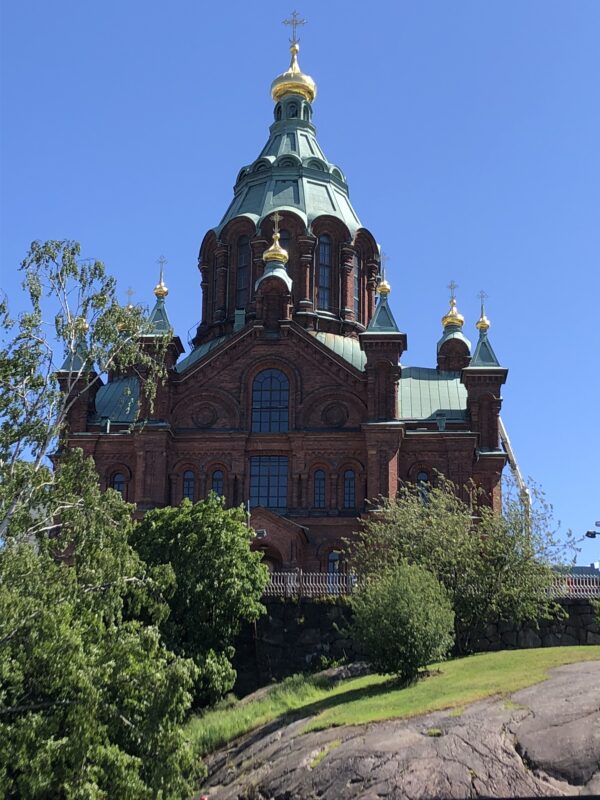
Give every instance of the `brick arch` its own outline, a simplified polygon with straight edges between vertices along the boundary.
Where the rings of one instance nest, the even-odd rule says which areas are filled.
[[[340,388],[336,384],[311,391],[299,409],[297,422],[298,426],[303,428],[314,427],[328,427],[322,420],[321,415],[329,404],[338,403],[346,408],[348,412],[348,418],[342,427],[357,427],[367,415],[367,407],[363,400],[357,395],[348,391],[344,392],[342,399],[338,399],[340,395]]]
[[[229,428],[236,429],[240,428],[240,405],[231,394],[223,390],[212,387],[210,392],[197,393],[192,385],[174,406],[172,412],[173,426],[178,427],[192,427],[203,428],[202,424],[194,424],[194,412],[201,413],[203,408],[214,409],[215,415],[215,422],[206,426],[207,429]],[[183,426],[180,422],[189,422]]]
[[[125,491],[123,497],[126,500],[130,502],[133,500],[132,491],[133,471],[125,462],[117,461],[109,464],[104,470],[103,477],[104,489],[112,488],[112,483],[113,477],[117,474],[123,474],[125,478]]]
[[[240,401],[242,424],[245,429],[249,429],[251,421],[252,391],[254,380],[259,373],[268,369],[277,369],[283,372],[289,380],[289,429],[293,430],[297,426],[296,417],[302,391],[302,375],[296,364],[281,356],[273,356],[266,359],[262,357],[253,360],[246,365],[241,375],[241,397]]]

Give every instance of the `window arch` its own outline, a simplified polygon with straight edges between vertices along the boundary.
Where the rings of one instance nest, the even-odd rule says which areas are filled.
[[[111,477],[110,483],[110,487],[121,494],[124,499],[126,494],[127,480],[125,474],[121,472],[115,472]]]
[[[331,238],[328,234],[324,234],[319,237],[318,246],[317,287],[317,308],[323,310],[330,311],[332,306],[332,242]]]
[[[250,241],[248,236],[244,235],[238,239],[237,248],[236,298],[236,308],[245,308],[248,302],[251,255]]]
[[[289,382],[286,376],[282,371],[275,369],[267,369],[259,373],[254,379],[252,393],[252,415],[251,428],[253,432],[286,432],[289,428]]]
[[[224,474],[221,469],[217,469],[212,472],[211,487],[212,491],[218,495],[223,496],[224,494]]]
[[[356,483],[355,472],[349,469],[344,472],[343,487],[344,494],[343,497],[343,509],[353,509],[356,505]]]
[[[195,499],[195,476],[193,470],[186,470],[183,474],[183,487],[182,495],[183,493],[183,498],[187,498],[193,502]]]
[[[313,508],[325,508],[326,504],[326,475],[324,470],[319,469],[314,472],[313,479]]]

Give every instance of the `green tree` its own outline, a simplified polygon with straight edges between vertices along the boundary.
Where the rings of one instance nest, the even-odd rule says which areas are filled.
[[[422,487],[404,486],[396,499],[385,500],[366,523],[354,543],[349,543],[349,557],[360,575],[376,575],[404,561],[424,567],[437,577],[446,589],[454,608],[457,645],[460,651],[469,650],[487,622],[494,620],[540,620],[560,613],[560,608],[547,591],[556,576],[551,565],[564,555],[551,530],[551,510],[539,494],[530,502],[521,493],[508,490],[505,496],[503,514],[498,514],[480,503],[477,492],[464,490],[462,500],[456,486],[440,477],[437,487],[429,489],[425,497]]]
[[[0,794],[9,798],[182,798],[190,791],[193,768],[189,747],[182,734],[181,723],[190,703],[197,667],[166,649],[157,626],[168,610],[160,595],[169,580],[168,570],[149,570],[129,543],[132,510],[115,491],[101,492],[93,463],[79,452],[62,450],[52,470],[50,458],[60,446],[70,407],[108,369],[143,369],[149,394],[161,371],[161,360],[140,348],[140,337],[148,329],[142,310],[119,307],[114,284],[99,261],[79,261],[79,245],[69,242],[34,243],[22,267],[30,308],[13,321],[4,301],[0,308],[0,702]],[[56,372],[65,359],[70,367],[64,393],[59,389]],[[143,613],[147,625],[131,617]]]
[[[233,687],[236,676],[230,661],[234,653],[233,644],[243,621],[255,621],[264,611],[260,599],[268,578],[268,572],[260,553],[249,550],[252,534],[247,525],[244,508],[225,509],[223,499],[212,492],[206,500],[193,504],[185,499],[179,507],[152,510],[136,526],[132,542],[145,562],[156,567],[171,566],[176,579],[169,600],[170,615],[163,621],[161,628],[167,646],[178,654],[193,659],[200,668],[196,699],[202,704],[213,702]]]
[[[403,682],[413,681],[422,667],[444,658],[454,643],[454,614],[447,593],[436,577],[423,568],[405,563],[400,563],[363,583],[353,600],[353,636],[368,659],[379,672],[396,674]]]

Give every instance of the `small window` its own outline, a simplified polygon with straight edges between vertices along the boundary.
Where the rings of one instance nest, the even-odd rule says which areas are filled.
[[[431,487],[429,473],[426,471],[422,470],[417,473],[416,480],[417,489],[420,496],[421,501],[423,505],[427,505],[429,501],[428,494]]]
[[[251,256],[250,240],[248,236],[243,236],[238,239],[237,254],[236,293],[236,308],[245,308],[248,301],[248,296]]]
[[[317,280],[317,306],[319,309],[329,311],[332,306],[331,290],[332,284],[332,241],[329,235],[325,234],[319,237]]]
[[[324,508],[326,503],[325,490],[326,492],[326,476],[324,470],[316,470],[313,477],[313,487],[314,491],[313,504],[314,508]]]
[[[276,121],[281,120],[282,112],[281,106],[279,103],[276,108]]]
[[[291,103],[288,108],[288,117],[291,118],[297,118],[298,116],[298,107],[296,103]]]
[[[223,496],[224,494],[224,475],[223,471],[219,469],[214,471],[212,475],[212,481],[211,485],[212,491],[218,495]]]
[[[124,498],[126,487],[126,479],[124,473],[117,472],[112,476],[110,484],[111,488],[120,493]]]
[[[356,504],[355,472],[351,470],[344,471],[344,501],[343,508],[348,509],[355,508]]]
[[[289,382],[284,373],[276,369],[267,369],[259,373],[254,380],[252,394],[252,423],[251,427],[253,432],[287,432],[289,421]]]
[[[336,574],[341,572],[341,557],[339,551],[333,551],[328,554],[327,570],[328,574]]]
[[[193,502],[195,498],[195,476],[192,470],[188,470],[183,473],[183,497],[188,499]]]

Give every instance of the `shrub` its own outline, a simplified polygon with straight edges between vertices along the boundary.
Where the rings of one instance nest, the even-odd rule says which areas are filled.
[[[454,643],[454,614],[447,593],[435,576],[418,566],[402,563],[367,581],[354,598],[353,637],[368,659],[379,672],[396,674],[404,683],[415,679],[419,669],[434,661],[444,658]]]

